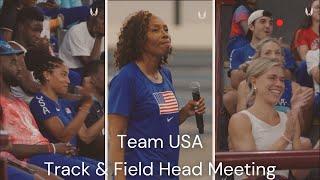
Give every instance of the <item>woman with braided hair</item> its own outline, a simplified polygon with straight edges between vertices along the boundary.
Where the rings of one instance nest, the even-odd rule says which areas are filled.
[[[85,126],[84,122],[90,110],[93,101],[91,97],[84,97],[80,102],[76,101],[72,101],[61,98],[63,95],[67,94],[70,81],[68,77],[68,69],[61,59],[50,55],[45,52],[31,49],[27,53],[25,59],[28,70],[33,71],[34,76],[41,84],[41,88],[40,92],[36,93],[30,104],[30,109],[38,124],[43,135],[51,142],[58,143],[56,142],[70,143],[74,146],[78,146],[78,137],[86,143],[92,142],[96,136],[100,133],[104,126],[104,120],[97,122],[89,128]],[[99,162],[85,157],[75,156],[78,160],[88,164],[90,167],[90,177],[103,178],[98,176],[95,171],[98,167]]]

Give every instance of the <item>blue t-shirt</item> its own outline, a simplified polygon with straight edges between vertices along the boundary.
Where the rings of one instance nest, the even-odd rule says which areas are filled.
[[[50,142],[55,143],[60,142],[47,130],[42,123],[52,117],[56,116],[60,119],[64,126],[67,126],[72,120],[75,115],[76,110],[75,112],[76,102],[63,99],[59,98],[57,102],[54,101],[42,93],[40,93],[42,92],[36,93],[29,105],[30,109],[38,124],[41,132]],[[77,144],[77,136],[75,135],[70,141],[70,143],[76,146]]]
[[[278,103],[276,104],[275,109],[282,112],[288,112],[290,110],[291,106],[292,89],[292,85],[290,80],[286,80],[284,81],[285,87],[284,91]]]
[[[256,51],[255,50],[249,43],[241,48],[233,50],[231,53],[230,58],[230,71],[236,69],[238,69],[240,65],[247,61],[251,60],[255,54]],[[285,64],[284,65],[285,68],[290,70],[293,72],[296,68],[296,64],[293,56],[289,49],[285,48],[284,51]]]
[[[121,69],[119,73],[111,80],[109,87],[108,113],[121,115],[128,118],[127,138],[133,138],[137,140],[141,138],[147,139],[152,138],[161,138],[163,141],[163,148],[156,148],[153,146],[146,148],[129,148],[126,144],[125,153],[125,160],[128,164],[137,166],[140,161],[143,166],[150,165],[153,161],[153,166],[154,178],[159,177],[159,163],[161,162],[164,168],[169,162],[171,166],[177,166],[179,157],[179,148],[172,148],[169,144],[169,135],[172,135],[172,145],[177,145],[177,137],[179,134],[179,114],[178,103],[175,95],[175,91],[172,84],[172,79],[170,71],[162,66],[160,72],[163,78],[163,82],[159,84],[153,82],[147,78],[135,63],[129,63]],[[137,176],[133,177],[127,176],[127,179],[150,179],[150,177],[144,177],[144,178]],[[175,179],[179,177],[171,177]]]
[[[307,69],[307,65],[305,60],[302,60],[300,64],[298,66],[295,72],[296,80],[296,82],[302,86],[309,87],[309,88],[313,88],[314,86],[313,80],[311,76],[308,74]]]

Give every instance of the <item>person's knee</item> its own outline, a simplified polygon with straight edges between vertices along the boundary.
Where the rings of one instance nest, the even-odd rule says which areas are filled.
[[[312,149],[312,144],[310,139],[309,138],[301,137],[300,138],[302,149],[306,150],[311,149]]]

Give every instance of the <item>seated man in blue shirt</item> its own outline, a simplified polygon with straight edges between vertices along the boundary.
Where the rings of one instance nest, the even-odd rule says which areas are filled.
[[[251,38],[251,42],[243,47],[232,51],[230,57],[230,69],[228,73],[229,77],[230,77],[232,90],[225,94],[223,98],[223,102],[226,108],[231,115],[236,112],[237,97],[237,93],[236,91],[241,81],[245,80],[245,73],[240,69],[240,65],[241,65],[249,61],[254,57],[255,53],[255,45],[263,39],[272,35],[273,29],[273,22],[272,15],[270,12],[263,10],[257,10],[250,15],[248,19],[248,25],[249,29],[248,33],[250,33]],[[289,70],[286,75],[290,80],[291,76],[291,72],[293,72],[296,66],[295,61],[289,49],[285,49],[285,68]]]

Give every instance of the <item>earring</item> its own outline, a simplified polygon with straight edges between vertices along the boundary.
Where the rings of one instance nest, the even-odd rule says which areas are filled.
[[[256,93],[257,88],[254,86],[253,87],[253,92]]]
[[[98,8],[96,8],[94,14],[92,8],[90,8],[90,15],[93,16],[97,16],[98,14]]]
[[[307,7],[306,9],[305,7],[305,14],[308,16],[312,16],[313,12],[313,8],[311,8],[310,14]]]

